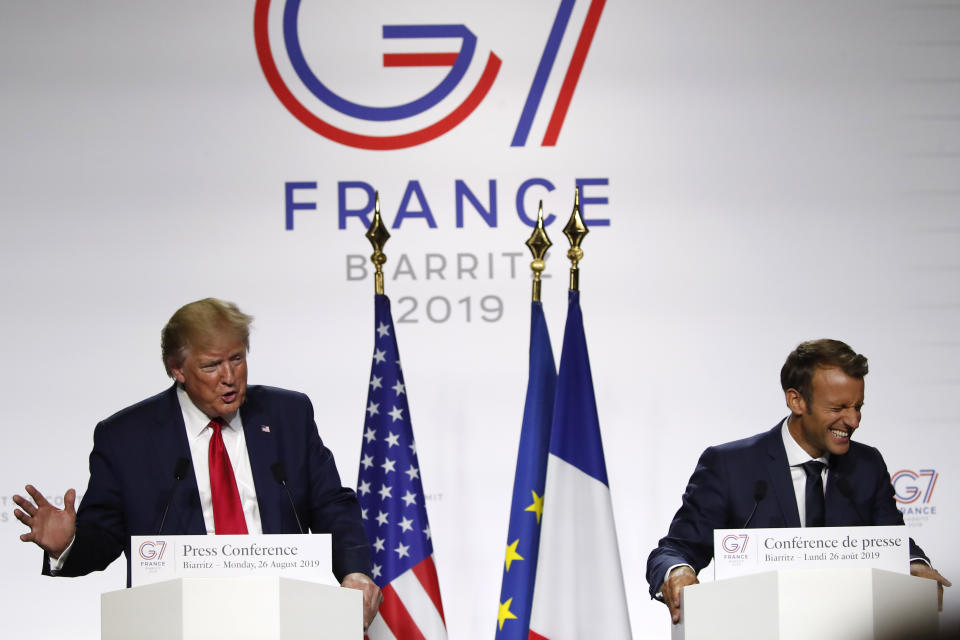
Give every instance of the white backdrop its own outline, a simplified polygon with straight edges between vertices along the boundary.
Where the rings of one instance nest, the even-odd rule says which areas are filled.
[[[338,114],[308,96],[284,61],[277,0],[269,16],[272,50],[287,84],[313,113],[345,131],[378,135],[402,134],[442,121],[478,82],[491,51],[503,62],[491,88],[462,124],[424,144],[385,152],[350,147],[317,134],[291,115],[265,81],[254,41],[254,2],[0,1],[0,277],[3,416],[0,476],[0,601],[4,620],[35,628],[37,637],[98,638],[99,592],[124,586],[121,561],[101,575],[72,580],[40,577],[40,552],[19,542],[10,496],[31,481],[56,500],[69,487],[85,488],[92,428],[99,419],[168,385],[159,357],[159,329],[178,305],[210,295],[231,299],[255,317],[249,381],[305,390],[314,400],[320,429],[347,484],[355,484],[373,329],[372,281],[347,268],[353,256],[370,254],[358,217],[338,228],[338,183],[360,181],[380,190],[391,233],[387,267],[450,637],[483,639],[493,634],[526,375],[529,285],[526,227],[517,212],[517,188],[531,177],[551,183],[526,190],[522,210],[534,216],[539,197],[560,222],[547,228],[556,245],[543,291],[557,356],[565,313],[566,242],[562,235],[576,179],[589,179],[585,217],[599,221],[583,244],[582,299],[634,635],[638,638],[668,638],[668,616],[646,593],[645,558],[666,528],[701,449],[769,428],[786,413],[777,378],[784,357],[803,338],[842,338],[871,359],[861,439],[882,449],[907,504],[912,532],[945,575],[960,580],[960,562],[948,543],[957,525],[957,420],[949,400],[960,392],[957,361],[960,128],[960,4],[920,0],[679,2],[609,0],[555,146],[540,145],[590,2],[576,2],[527,143],[510,145],[560,2],[303,2],[299,31],[309,65],[331,90],[354,102],[385,106],[416,100],[441,79],[443,68],[382,68],[382,53],[458,50],[459,42],[382,39],[382,25],[463,24],[477,37],[476,52],[462,82],[432,109],[400,123],[373,122]],[[488,224],[468,201],[457,226],[458,179],[489,209],[488,183],[496,181],[497,222]],[[297,211],[286,229],[285,183],[316,182],[293,197],[317,208]],[[948,589],[943,624],[958,625],[960,597]],[[353,188],[341,206],[360,209],[366,196]],[[401,203],[413,180],[424,195]],[[461,263],[479,263],[474,277],[455,268]]]

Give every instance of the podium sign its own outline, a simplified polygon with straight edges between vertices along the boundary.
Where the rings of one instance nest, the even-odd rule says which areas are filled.
[[[865,526],[861,527],[825,527],[758,529],[723,529],[714,531],[714,578],[718,580],[783,569],[810,569],[843,568],[881,569],[897,573],[909,573],[909,540],[905,526]]]
[[[131,586],[139,586],[178,578],[209,577],[284,577],[337,586],[331,567],[331,536],[327,534],[262,534],[258,535],[199,535],[131,536]]]

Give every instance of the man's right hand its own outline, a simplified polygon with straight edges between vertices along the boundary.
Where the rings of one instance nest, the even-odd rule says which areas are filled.
[[[682,607],[682,589],[686,586],[699,583],[696,574],[692,568],[688,566],[680,566],[674,568],[667,576],[661,588],[662,595],[671,615],[672,623],[676,624],[680,623]]]
[[[26,485],[25,490],[33,500],[33,502],[19,495],[13,495],[13,501],[21,508],[14,510],[15,518],[30,528],[30,532],[21,535],[20,539],[25,542],[33,542],[39,546],[52,558],[57,559],[71,543],[75,535],[76,513],[74,505],[76,497],[75,489],[69,489],[64,496],[65,509],[59,509],[50,504],[33,485]]]

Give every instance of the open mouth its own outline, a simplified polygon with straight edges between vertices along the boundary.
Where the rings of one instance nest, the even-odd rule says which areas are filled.
[[[221,398],[224,404],[230,404],[235,400],[237,396],[237,392],[231,392],[222,395]]]
[[[852,433],[845,430],[829,429],[829,431],[834,438],[838,440],[846,442],[850,439]]]

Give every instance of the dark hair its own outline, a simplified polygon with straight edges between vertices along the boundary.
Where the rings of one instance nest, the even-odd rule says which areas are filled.
[[[171,377],[171,368],[182,366],[188,350],[192,348],[201,348],[214,334],[231,333],[243,342],[245,348],[249,352],[249,330],[253,317],[241,312],[235,304],[214,298],[207,298],[186,304],[176,311],[162,330],[161,335],[161,348],[163,361],[167,374]]]
[[[789,354],[781,370],[781,384],[784,391],[793,388],[799,392],[808,405],[811,401],[813,373],[820,367],[838,367],[847,375],[856,379],[862,379],[868,374],[868,362],[865,356],[858,354],[842,341],[829,339],[820,339],[803,342]]]

